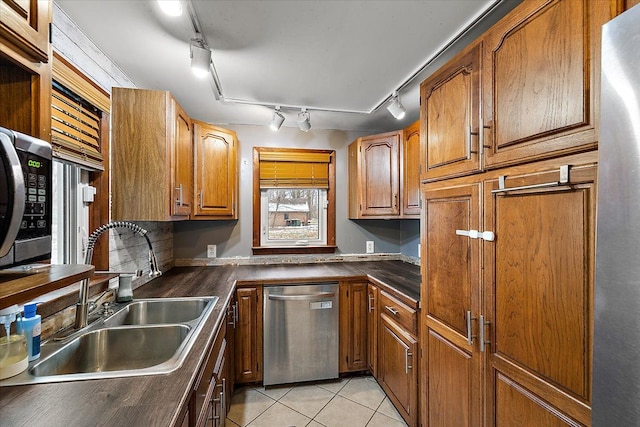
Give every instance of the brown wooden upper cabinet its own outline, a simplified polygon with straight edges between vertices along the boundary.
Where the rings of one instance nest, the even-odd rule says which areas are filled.
[[[401,182],[402,192],[402,216],[405,218],[413,217],[419,219],[421,210],[420,189],[420,149],[421,145],[420,138],[420,122],[418,120],[403,130],[404,135],[402,151],[402,160],[401,164],[402,170],[402,178]]]
[[[481,170],[480,142],[480,66],[481,44],[474,44],[455,57],[421,84],[421,121],[423,125],[422,160],[424,164],[421,179],[429,179],[449,177],[475,172]]]
[[[238,144],[235,132],[205,123],[194,121],[194,187],[195,192],[194,196],[193,219],[238,219],[237,206],[237,154]]]
[[[151,90],[120,88],[112,88],[112,216],[114,220],[162,221],[180,219],[188,219],[191,211],[193,177],[192,170],[192,138],[191,121],[184,111],[168,92]]]
[[[537,0],[524,2],[505,18],[492,27],[483,37],[483,114],[485,167],[489,168],[592,149],[597,146],[597,118],[599,114],[598,96],[600,83],[600,27],[611,18],[612,3],[607,1],[570,1]]]
[[[348,151],[349,159],[349,219],[367,219],[419,218],[419,166],[419,125],[416,133],[416,127],[410,127],[410,139],[405,139],[405,131],[401,130],[359,138],[349,145]],[[408,152],[408,157],[402,156],[406,148]]]
[[[595,149],[597,145],[597,120],[599,109],[597,98],[600,82],[600,27],[615,14],[615,2],[576,0],[533,0],[524,2],[421,84],[422,157],[423,167],[421,179],[432,180],[465,175],[480,171]]]
[[[12,49],[17,51],[23,56],[36,62],[49,62],[49,25],[51,21],[52,2],[48,0],[0,0],[0,33],[3,43],[7,42]]]

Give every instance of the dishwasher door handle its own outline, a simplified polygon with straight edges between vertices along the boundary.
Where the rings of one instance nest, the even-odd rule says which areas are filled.
[[[269,300],[288,301],[302,301],[313,300],[321,298],[330,298],[335,297],[335,292],[319,292],[321,293],[309,294],[303,294],[295,295],[297,294],[287,295],[276,295],[270,294],[268,297]]]

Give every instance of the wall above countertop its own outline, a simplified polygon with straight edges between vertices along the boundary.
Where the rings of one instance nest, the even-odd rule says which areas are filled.
[[[220,124],[236,132],[240,142],[239,165],[239,221],[183,221],[174,223],[174,255],[176,259],[202,259],[207,257],[207,245],[217,245],[217,257],[229,258],[250,256],[252,247],[253,159],[252,155],[254,147],[270,147],[326,149],[336,150],[336,236],[337,254],[365,254],[366,241],[374,241],[375,253],[401,254],[414,257],[418,256],[417,246],[419,242],[419,220],[376,220],[356,221],[348,219],[348,170],[347,145],[362,134],[350,131],[312,129],[304,134],[296,129],[283,127],[275,133],[266,126],[236,125]],[[215,117],[209,121],[215,122]]]

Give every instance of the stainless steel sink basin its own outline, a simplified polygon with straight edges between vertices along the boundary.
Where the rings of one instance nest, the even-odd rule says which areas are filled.
[[[185,325],[164,325],[160,326],[141,328],[113,328],[101,329],[81,335],[44,360],[36,364],[31,370],[32,375],[39,377],[44,376],[144,369],[161,364],[170,360],[184,341],[191,328]]]
[[[120,325],[147,325],[162,324],[185,323],[190,322],[200,317],[210,301],[204,298],[179,298],[177,299],[166,299],[134,301],[112,316],[106,322],[107,324]]]
[[[144,299],[118,306],[115,313],[88,326],[61,341],[50,339],[41,346],[41,359],[31,363],[25,372],[0,382],[0,386],[4,386],[136,376],[168,373],[180,367],[184,361],[218,300],[218,296],[159,299]]]

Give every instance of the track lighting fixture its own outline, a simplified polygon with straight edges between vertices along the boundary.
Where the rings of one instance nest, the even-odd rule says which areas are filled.
[[[402,104],[400,101],[398,92],[395,91],[392,96],[391,100],[387,108],[390,113],[398,120],[400,120],[404,117],[406,112],[406,108]]]
[[[191,40],[190,48],[191,64],[192,71],[197,77],[202,78],[206,77],[209,73],[211,60],[211,52],[204,41],[203,37],[198,33],[196,33],[196,37]]]
[[[166,15],[174,17],[181,16],[183,8],[182,7],[181,1],[177,0],[157,0],[158,3],[161,9]]]
[[[305,132],[309,131],[311,127],[310,120],[310,113],[309,113],[304,106],[298,114],[297,122],[300,129],[301,130]]]
[[[284,117],[280,112],[280,108],[279,106],[275,106],[275,107],[270,125],[270,127],[273,131],[277,131],[282,125],[284,121]]]

